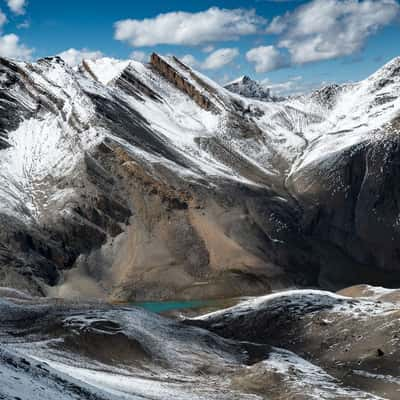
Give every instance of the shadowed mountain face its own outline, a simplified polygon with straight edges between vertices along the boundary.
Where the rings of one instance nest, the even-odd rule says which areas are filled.
[[[74,71],[59,58],[42,59],[32,65],[0,59],[0,285],[23,289],[33,294],[69,297],[77,295],[118,300],[209,298],[254,295],[289,285],[315,285],[335,289],[362,282],[393,286],[400,285],[399,190],[400,62],[397,58],[361,83],[328,87],[306,96],[279,101],[260,101],[233,94],[175,59],[153,55],[150,64],[106,59],[85,62]]]

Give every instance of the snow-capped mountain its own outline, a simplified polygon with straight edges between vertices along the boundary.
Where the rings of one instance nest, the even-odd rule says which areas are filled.
[[[399,258],[400,231],[397,180],[399,173],[400,59],[395,59],[364,81],[350,85],[325,88],[306,96],[275,102],[248,98],[231,92],[172,57],[153,55],[149,64],[109,59],[85,60],[78,69],[69,68],[59,57],[42,59],[33,64],[0,59],[1,110],[0,115],[0,260],[2,267],[0,285],[25,289],[33,293],[67,296],[79,294],[123,300],[139,299],[234,296],[264,292],[272,287],[294,283],[330,287],[342,287],[359,281],[395,285],[400,281]]]
[[[261,100],[267,100],[269,101],[273,99],[271,95],[270,89],[266,87],[260,83],[254,80],[247,76],[242,76],[233,81],[230,82],[223,86],[228,90],[244,97]]]

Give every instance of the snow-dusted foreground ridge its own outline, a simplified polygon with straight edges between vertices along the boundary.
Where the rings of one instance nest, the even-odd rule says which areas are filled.
[[[273,400],[296,399],[342,399],[397,400],[400,380],[398,367],[399,345],[399,302],[379,302],[373,298],[352,298],[321,291],[289,291],[254,299],[229,309],[191,320],[179,321],[159,316],[131,306],[112,306],[98,302],[91,303],[31,298],[14,290],[0,288],[0,398],[29,400],[44,399],[152,399],[168,400],[219,399]],[[368,313],[369,318],[364,318],[362,313]]]
[[[263,101],[232,93],[174,58],[153,55],[149,64],[109,59],[85,60],[77,69],[70,69],[59,57],[42,59],[32,64],[0,59],[0,283],[41,295],[100,297],[120,300],[212,297],[250,295],[268,292],[272,288],[295,284],[339,288],[360,282],[397,286],[400,281],[400,235],[398,190],[399,164],[400,58],[395,59],[364,81],[348,85],[327,87],[305,96],[277,101],[262,95]]]

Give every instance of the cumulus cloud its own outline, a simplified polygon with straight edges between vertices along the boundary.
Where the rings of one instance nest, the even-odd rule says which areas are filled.
[[[250,62],[254,64],[256,72],[262,73],[271,71],[285,67],[288,65],[287,61],[283,55],[273,46],[261,46],[249,50],[246,54],[246,59]]]
[[[194,56],[190,54],[187,54],[179,58],[183,63],[191,67],[195,67],[198,66],[199,63],[198,62]]]
[[[292,11],[273,19],[267,29],[268,33],[280,35],[278,46],[288,49],[293,62],[299,64],[351,55],[362,49],[368,37],[374,34],[381,28],[391,23],[399,16],[400,6],[396,0],[314,0]]]
[[[65,62],[71,66],[75,66],[79,65],[82,61],[84,59],[95,60],[100,58],[103,57],[103,53],[99,51],[91,51],[87,49],[84,49],[78,50],[74,48],[71,48],[58,54]]]
[[[205,60],[202,64],[202,68],[208,70],[213,70],[218,69],[226,65],[231,63],[239,54],[238,49],[234,48],[221,48],[211,53]]]
[[[0,37],[0,56],[10,58],[21,60],[26,60],[30,59],[32,54],[33,50],[20,43],[20,40],[18,36],[14,34],[8,34]]]
[[[7,0],[8,7],[16,14],[24,14],[25,12],[26,1],[24,0]]]
[[[127,42],[135,47],[152,46],[162,44],[185,45],[197,45],[219,41],[237,40],[242,36],[258,33],[261,24],[265,22],[263,18],[257,16],[254,10],[234,9],[229,10],[213,7],[205,11],[194,13],[178,11],[161,14],[154,18],[140,20],[130,19],[122,20],[115,23],[115,39]]]
[[[238,49],[234,48],[223,48],[214,51],[205,58],[205,60],[201,61],[197,59],[191,54],[187,54],[179,58],[185,64],[191,67],[194,67],[205,70],[217,70],[230,63],[239,55]]]
[[[201,50],[205,53],[212,53],[210,52],[214,51],[215,47],[213,45],[209,45],[207,46],[206,46]]]
[[[130,56],[132,60],[138,61],[143,63],[147,61],[149,57],[148,56],[145,52],[141,51],[133,51]]]
[[[0,29],[7,21],[7,17],[2,11],[1,9],[0,11]]]
[[[302,76],[292,76],[288,80],[280,82],[272,82],[267,79],[262,81],[263,86],[269,88],[274,96],[283,97],[303,94],[311,92],[328,84],[328,82],[324,81],[308,82],[304,81]]]

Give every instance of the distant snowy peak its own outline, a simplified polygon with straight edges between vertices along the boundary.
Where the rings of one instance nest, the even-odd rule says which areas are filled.
[[[260,83],[254,80],[247,76],[243,76],[225,85],[226,89],[232,92],[248,98],[263,100],[268,100],[268,101],[272,100],[272,95],[271,97],[270,89],[266,87]]]

